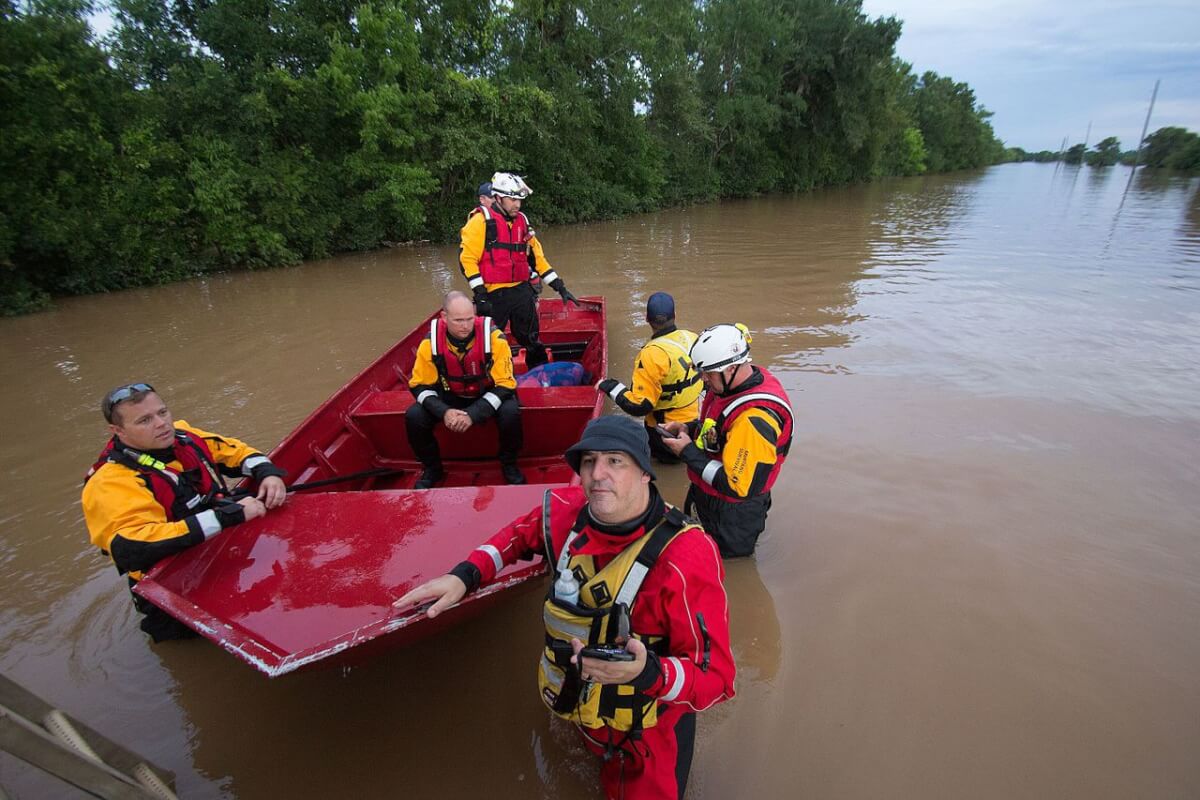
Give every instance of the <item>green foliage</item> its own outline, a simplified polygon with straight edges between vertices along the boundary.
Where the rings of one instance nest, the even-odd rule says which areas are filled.
[[[519,171],[536,190],[529,207],[536,224],[601,218],[679,204],[981,165],[1007,157],[969,87],[929,72],[919,79],[894,55],[902,24],[894,18],[868,19],[858,0],[515,0],[482,4],[475,0],[111,0],[115,27],[103,42],[91,36],[87,0],[0,0],[0,202],[0,312],[13,313],[44,307],[51,296],[164,282],[219,269],[270,267],[387,242],[453,237],[474,200],[475,186],[498,169]],[[1198,157],[1171,145],[1172,163]]]
[[[118,145],[128,97],[91,38],[90,30],[82,17],[83,5],[64,3],[38,3],[22,14],[10,3],[0,5],[0,143],[0,263],[6,280],[0,290],[0,301],[5,309],[23,309],[43,304],[47,294],[93,291],[118,285],[103,268],[113,240],[103,201],[111,191],[113,158]]]
[[[1067,149],[1063,155],[1063,161],[1068,164],[1082,164],[1086,151],[1086,145],[1082,143],[1078,143]]]
[[[924,138],[918,128],[910,126],[904,129],[889,148],[885,155],[888,173],[894,175],[917,175],[926,171],[928,154],[924,144]]]
[[[1051,162],[1058,161],[1060,157],[1060,153],[1056,151],[1040,151],[1032,153],[1026,151],[1018,147],[1006,149],[1002,162],[1024,162],[1028,161],[1039,162]]]
[[[924,137],[929,169],[936,172],[977,167],[998,161],[1003,156],[1003,146],[996,139],[988,120],[992,113],[977,105],[973,90],[965,83],[959,83],[930,71],[922,76],[913,94],[915,117]]]
[[[1142,163],[1148,167],[1172,169],[1184,171],[1200,171],[1200,136],[1186,129],[1177,127],[1164,127],[1146,137],[1142,155]]]
[[[1089,166],[1104,167],[1115,165],[1121,159],[1120,141],[1115,137],[1109,137],[1102,140],[1093,147],[1093,151],[1086,155],[1086,161]]]

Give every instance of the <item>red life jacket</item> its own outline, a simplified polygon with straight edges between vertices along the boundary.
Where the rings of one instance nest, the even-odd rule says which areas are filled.
[[[528,243],[532,235],[526,216],[520,211],[510,225],[500,214],[480,206],[471,213],[483,213],[486,223],[484,250],[479,262],[480,275],[486,285],[523,282],[529,280],[531,272],[531,253]]]
[[[495,385],[490,372],[493,364],[492,347],[493,320],[488,316],[476,316],[474,328],[474,342],[461,357],[455,352],[447,338],[446,327],[440,317],[435,317],[430,324],[431,359],[438,372],[442,388],[456,395],[476,398]]]
[[[770,491],[786,458],[792,442],[793,416],[786,392],[777,379],[766,368],[755,368],[763,377],[762,383],[749,389],[720,397],[715,392],[707,392],[701,408],[700,419],[701,431],[709,420],[716,422],[711,434],[700,436],[695,445],[717,457],[725,447],[728,429],[739,415],[752,408],[763,409],[773,416],[780,425],[780,433],[776,448],[778,457],[761,493]],[[708,494],[732,502],[737,502],[739,498],[733,498],[718,492],[697,473],[689,467],[689,477],[694,485]]]
[[[168,521],[178,521],[208,508],[216,497],[228,495],[229,491],[215,465],[206,443],[176,429],[172,461],[178,461],[183,469],[177,470],[147,454],[127,447],[114,436],[102,451],[84,479],[85,484],[105,463],[121,464],[139,473],[150,489],[159,505],[164,509]]]

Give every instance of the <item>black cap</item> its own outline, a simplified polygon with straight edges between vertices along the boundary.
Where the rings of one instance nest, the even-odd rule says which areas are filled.
[[[492,196],[492,185],[490,182],[486,182],[479,185],[478,189],[477,196]]]
[[[645,425],[631,417],[614,415],[597,418],[588,423],[579,442],[569,448],[564,455],[565,459],[575,472],[579,473],[582,456],[585,451],[622,451],[628,453],[634,460],[653,479],[657,478],[651,466],[649,443]]]

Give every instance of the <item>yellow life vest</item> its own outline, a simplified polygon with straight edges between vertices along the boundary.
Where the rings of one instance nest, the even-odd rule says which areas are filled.
[[[645,577],[664,549],[682,532],[692,527],[679,510],[667,505],[667,512],[655,527],[628,546],[602,569],[597,570],[591,555],[570,556],[570,545],[581,533],[586,522],[577,522],[559,554],[554,552],[550,536],[549,491],[543,505],[543,527],[547,560],[554,567],[552,579],[568,568],[580,584],[578,601],[574,604],[554,596],[553,580],[543,608],[546,642],[539,668],[539,688],[544,703],[558,716],[590,729],[607,726],[619,731],[639,731],[657,724],[657,702],[628,685],[596,685],[583,683],[577,666],[570,663],[573,652],[570,639],[577,638],[587,645],[612,644],[631,635],[642,640],[649,650],[664,656],[669,652],[665,636],[642,636],[629,630],[630,611]]]
[[[646,346],[657,346],[667,354],[671,362],[671,367],[662,379],[661,394],[654,410],[661,411],[684,407],[696,401],[702,390],[701,380],[690,359],[690,351],[697,338],[697,334],[683,329],[678,329],[670,333],[654,337]]]

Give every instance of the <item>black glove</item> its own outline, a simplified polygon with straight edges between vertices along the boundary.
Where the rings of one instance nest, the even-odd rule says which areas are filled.
[[[597,383],[597,389],[604,394],[608,394],[616,387],[621,384],[617,379],[607,378]]]
[[[244,507],[236,501],[222,499],[218,500],[213,510],[223,529],[229,528],[245,521]]]
[[[647,690],[657,682],[662,672],[661,661],[659,656],[652,651],[648,651],[645,665],[641,673],[629,684],[637,690],[642,691]]]
[[[574,304],[578,307],[579,303],[573,294],[566,288],[565,283],[561,278],[557,278],[555,281],[551,282],[551,286],[560,296],[565,304],[569,302]]]
[[[473,289],[473,298],[477,314],[481,316],[492,316],[492,306],[486,289],[481,286]]]

